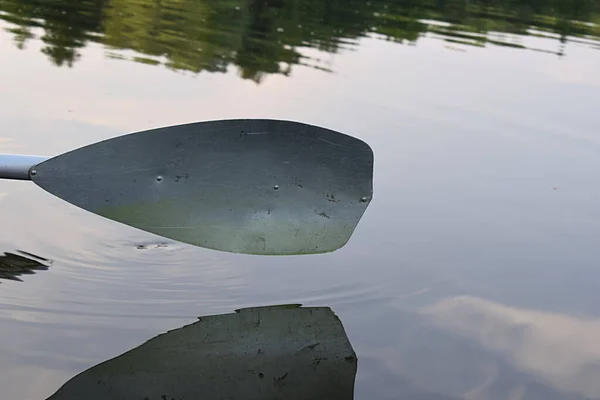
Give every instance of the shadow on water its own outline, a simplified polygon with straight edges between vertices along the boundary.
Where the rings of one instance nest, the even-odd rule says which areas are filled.
[[[10,252],[6,252],[0,255],[0,280],[5,279],[5,280],[22,281],[18,276],[25,275],[29,275],[33,274],[37,271],[41,271],[48,270],[50,264],[52,264],[52,261],[27,252],[21,251],[20,250],[15,253]]]
[[[214,2],[193,0],[176,1],[172,0],[85,0],[74,2],[63,0],[0,0],[0,19],[9,22],[15,45],[23,50],[32,39],[39,38],[43,42],[41,50],[58,66],[72,66],[81,56],[81,49],[91,43],[99,43],[107,49],[107,56],[154,65],[162,65],[172,70],[193,72],[226,72],[231,65],[236,66],[241,77],[259,83],[266,74],[290,75],[294,65],[304,65],[331,72],[327,61],[308,54],[307,49],[315,49],[328,54],[358,46],[358,39],[370,36],[384,40],[413,45],[426,36],[447,42],[448,47],[500,46],[541,51],[561,56],[566,55],[568,43],[577,42],[600,49],[600,3],[594,0],[441,0],[433,1],[395,0],[328,0],[230,0]],[[544,38],[553,44],[548,48],[538,48],[532,38]],[[134,50],[138,55],[127,56],[119,50]]]
[[[110,399],[145,399],[149,400],[200,399],[352,399],[357,368],[357,358],[339,318],[327,307],[302,307],[297,304],[240,309],[233,313],[200,317],[197,322],[162,334],[119,356],[95,366],[74,377],[47,400],[87,399],[91,400]]]

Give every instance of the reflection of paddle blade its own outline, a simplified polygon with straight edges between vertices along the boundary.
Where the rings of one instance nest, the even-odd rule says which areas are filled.
[[[52,263],[48,260],[30,253],[22,251],[17,251],[21,254],[18,254],[7,252],[0,256],[0,279],[12,280],[17,281],[22,281],[18,276],[34,274],[37,271],[46,270],[50,267],[46,264]]]
[[[294,122],[271,120],[226,120],[195,123],[140,132],[107,140],[54,157],[36,166],[32,180],[47,191],[86,210],[137,228],[193,245],[231,252],[270,255],[320,253],[332,251],[346,245],[372,197],[373,153],[367,144],[355,138],[323,128]]]
[[[120,356],[95,366],[72,379],[47,400],[85,399],[90,400],[176,399],[291,400],[341,400],[353,398],[357,360],[340,321],[330,309],[325,307],[307,308],[292,305],[288,306],[262,307],[239,310],[235,313],[203,317],[196,323],[162,334]]]

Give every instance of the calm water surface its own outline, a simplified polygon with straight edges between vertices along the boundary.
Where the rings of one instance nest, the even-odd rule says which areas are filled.
[[[375,152],[374,198],[348,245],[332,254],[276,258],[230,254],[187,246],[113,223],[70,206],[28,182],[0,182],[0,329],[0,389],[3,399],[45,399],[75,374],[130,349],[163,332],[193,322],[198,316],[229,312],[242,307],[288,303],[330,307],[341,319],[358,358],[355,399],[600,399],[600,249],[600,73],[600,4],[597,0],[431,1],[203,1],[89,0],[78,2],[0,0],[0,152],[52,155],[129,132],[194,121],[244,117],[292,119],[337,130],[365,140]]]

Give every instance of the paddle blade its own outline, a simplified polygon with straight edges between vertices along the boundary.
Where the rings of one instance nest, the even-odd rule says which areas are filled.
[[[43,189],[85,210],[139,229],[182,242],[212,249],[238,253],[274,255],[318,253],[334,251],[347,243],[372,197],[373,153],[367,144],[355,138],[330,130],[295,122],[259,119],[255,120],[232,120],[201,122],[161,128],[125,135],[100,142],[54,157],[37,165],[32,180]]]

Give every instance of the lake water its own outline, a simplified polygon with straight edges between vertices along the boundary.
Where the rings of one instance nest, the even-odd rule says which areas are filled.
[[[0,392],[3,399],[45,399],[79,372],[130,349],[159,334],[193,322],[200,316],[225,313],[244,307],[293,303],[330,307],[341,320],[359,360],[354,399],[600,399],[600,106],[600,3],[595,0],[436,1],[420,2],[381,0],[364,1],[258,0],[207,1],[89,0],[78,2],[0,0],[0,153],[53,155],[126,133],[187,122],[245,117],[291,119],[330,128],[364,140],[374,150],[374,197],[348,244],[332,254],[268,257],[225,253],[181,244],[114,223],[74,207],[28,182],[0,182],[0,260]],[[34,274],[14,274],[17,266]]]

